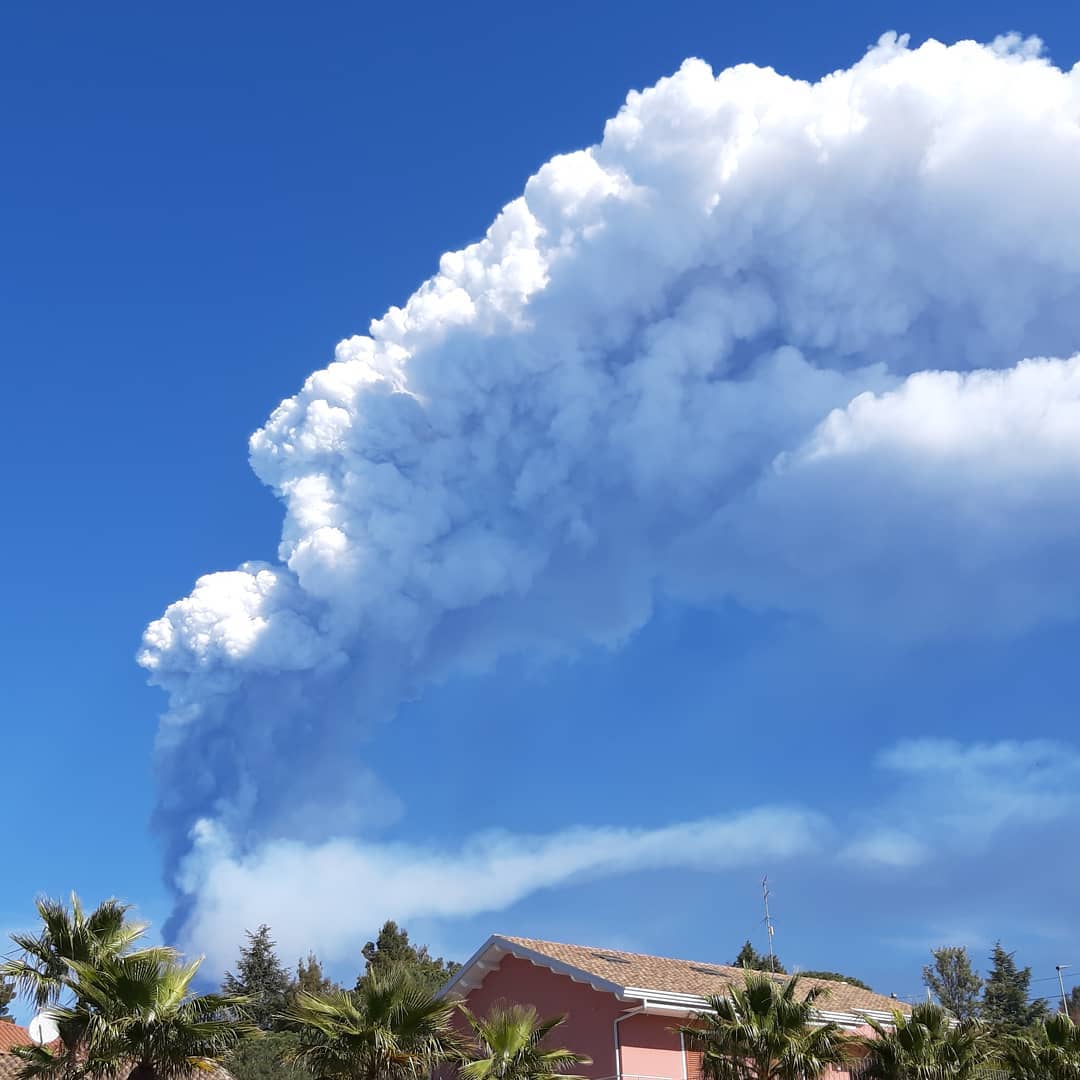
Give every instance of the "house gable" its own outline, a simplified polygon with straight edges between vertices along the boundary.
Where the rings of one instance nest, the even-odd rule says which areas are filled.
[[[553,1043],[589,1056],[594,1064],[580,1071],[596,1079],[618,1074],[614,1049],[614,1022],[627,1008],[615,995],[506,952],[476,981],[452,984],[444,993],[461,995],[474,1013],[482,1015],[497,1001],[532,1005],[543,1018],[561,1014],[567,1014],[566,1022],[553,1037]]]

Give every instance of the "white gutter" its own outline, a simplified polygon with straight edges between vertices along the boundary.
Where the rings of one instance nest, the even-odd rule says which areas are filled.
[[[624,1020],[636,1015],[646,1012],[644,1004],[627,1012],[615,1018],[613,1025],[615,1064],[615,1080],[622,1080],[621,1057],[621,1049],[618,1025]]]
[[[638,1011],[660,1015],[687,1017],[708,1010],[708,1001],[701,996],[633,987],[623,988],[623,997],[641,1000],[642,1004]],[[891,1023],[893,1018],[891,1012],[865,1009],[854,1009],[850,1011],[837,1011],[815,1008],[814,1015],[821,1023],[832,1022],[845,1027],[864,1027],[868,1016],[885,1023]]]

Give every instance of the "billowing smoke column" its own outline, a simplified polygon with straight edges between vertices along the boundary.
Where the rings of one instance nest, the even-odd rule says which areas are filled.
[[[888,35],[856,65],[809,85],[750,65],[713,73],[697,59],[626,103],[594,148],[551,159],[499,215],[481,243],[443,256],[436,277],[352,339],[251,437],[252,468],[286,505],[279,562],[208,575],[147,629],[140,661],[170,697],[159,740],[160,820],[182,901],[174,931],[207,933],[224,879],[284,842],[297,859],[334,835],[355,835],[393,811],[393,798],[357,758],[358,734],[441,674],[513,651],[570,652],[592,643],[616,646],[646,623],[658,595],[791,611],[907,638],[954,632],[1008,634],[1080,614],[1080,578],[1058,573],[1080,541],[1080,361],[1068,359],[1080,346],[1080,74],[1051,66],[1033,39],[920,47]],[[624,838],[630,862],[648,861],[656,838]]]

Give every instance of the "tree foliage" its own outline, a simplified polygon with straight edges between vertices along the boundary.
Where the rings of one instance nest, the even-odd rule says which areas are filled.
[[[872,992],[872,989],[868,984],[857,978],[832,971],[807,970],[798,973],[805,978],[810,978],[847,983]]]
[[[757,952],[749,939],[744,944],[733,962],[733,966],[756,971],[771,971],[777,973],[786,974],[786,969],[777,957]]]
[[[441,1063],[460,1058],[461,1041],[453,1024],[454,1003],[438,999],[421,988],[401,968],[369,973],[355,991],[336,991],[324,997],[300,993],[287,1016],[298,1032],[298,1044],[292,1060],[320,1080],[418,1080]]]
[[[368,941],[362,951],[365,962],[365,970],[357,979],[356,989],[361,990],[368,979],[373,975],[385,974],[392,970],[404,973],[419,988],[433,994],[439,990],[460,968],[460,964],[431,956],[426,945],[415,946],[410,942],[408,932],[391,919],[384,923],[375,941]]]
[[[233,1080],[311,1080],[308,1074],[292,1061],[299,1046],[298,1037],[290,1032],[268,1032],[261,1038],[244,1042],[230,1054],[224,1064]]]
[[[276,944],[267,925],[262,923],[255,931],[246,931],[248,943],[241,948],[235,974],[227,971],[222,984],[223,994],[244,997],[248,1003],[248,1012],[256,1024],[263,1030],[270,1030],[276,1027],[289,1002],[292,981],[289,974],[282,964],[275,950]]]
[[[0,965],[0,978],[11,980],[19,991],[27,995],[39,1010],[57,1001],[65,988],[72,963],[96,963],[115,956],[130,954],[148,926],[129,919],[130,906],[113,899],[106,900],[87,913],[77,895],[72,892],[69,906],[61,900],[41,897],[34,903],[42,925],[36,933],[12,933],[11,938],[20,954]],[[145,956],[173,954],[167,949],[143,948],[138,952]]]
[[[1080,984],[1073,987],[1066,999],[1066,1009],[1067,1013],[1074,1023],[1080,1024]]]
[[[53,1005],[50,1010],[61,1031],[69,1033],[60,1049],[37,1046],[15,1048],[13,1052],[24,1059],[23,1080],[65,1080],[70,1076],[113,1077],[124,1071],[130,1080],[187,1080],[195,1069],[210,1070],[219,1065],[232,1049],[258,1032],[244,1017],[242,1000],[218,995],[196,995],[190,989],[201,960],[185,963],[160,951],[153,954],[136,954],[109,957],[96,962],[71,962],[66,983],[75,1001],[70,1005]]]
[[[990,1059],[993,1049],[989,1031],[976,1020],[956,1021],[943,1007],[930,1003],[914,1006],[910,1017],[896,1011],[888,1024],[869,1018],[867,1022],[875,1034],[863,1041],[867,1056],[860,1072],[860,1080],[972,1080]]]
[[[551,1048],[543,1046],[549,1035],[565,1022],[565,1014],[541,1020],[533,1006],[495,1002],[485,1017],[478,1017],[464,1006],[459,1006],[472,1031],[475,1045],[459,1068],[460,1080],[585,1080],[569,1071],[578,1065],[592,1063],[590,1058],[565,1048]]]
[[[942,1007],[959,1020],[963,1021],[978,1018],[980,1007],[979,995],[984,982],[973,969],[966,948],[947,946],[932,950],[932,963],[923,967],[923,982],[938,999]]]
[[[801,994],[799,975],[782,982],[749,970],[744,974],[744,986],[733,985],[726,996],[709,997],[709,1010],[695,1017],[692,1023],[678,1027],[690,1046],[702,1052],[702,1074],[709,1080],[813,1080],[831,1067],[842,1067],[848,1060],[847,1038],[834,1022],[816,1022],[814,1002],[823,995],[819,988]]]
[[[1012,1080],[1080,1080],[1080,1028],[1063,1012],[1042,1020],[1033,1034],[1028,1033],[1008,1035],[1002,1041],[998,1056]]]
[[[299,961],[297,967],[297,973],[294,985],[297,992],[301,992],[313,995],[325,995],[341,989],[339,985],[325,974],[321,963],[313,952],[309,952],[307,958]]]
[[[109,900],[88,914],[73,893],[69,907],[60,902],[42,899],[37,903],[43,926],[38,933],[11,935],[22,955],[4,964],[3,975],[15,979],[36,1003],[47,1005],[61,1035],[57,1044],[14,1047],[12,1053],[22,1059],[21,1076],[27,1080],[68,1080],[85,1077],[116,1077],[122,1073],[134,1080],[179,1080],[188,1077],[195,1068],[215,1068],[232,1048],[253,1035],[256,1029],[246,1020],[241,999],[193,994],[190,988],[200,963],[183,963],[174,950],[166,947],[135,948],[146,926],[127,920],[128,906]]]
[[[0,1019],[11,1019],[10,1004],[17,995],[17,990],[14,984],[8,980],[0,979]]]
[[[994,946],[991,956],[992,967],[985,981],[981,1010],[982,1019],[1000,1033],[1011,1034],[1036,1024],[1046,1016],[1047,1006],[1044,1000],[1029,1002],[1031,967],[1019,969],[1016,964],[1013,953],[1006,952],[999,940]]]

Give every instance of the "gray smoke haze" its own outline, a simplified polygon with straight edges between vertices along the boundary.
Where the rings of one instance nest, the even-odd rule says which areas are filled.
[[[793,612],[906,640],[953,633],[1006,635],[1080,614],[1080,580],[1060,575],[1080,540],[1080,359],[1080,147],[1080,74],[1050,65],[1034,39],[909,47],[889,34],[856,65],[809,85],[748,64],[714,74],[698,59],[628,100],[595,147],[548,161],[476,245],[443,256],[437,275],[337,352],[251,439],[251,466],[286,507],[278,562],[207,575],[146,630],[140,661],[170,700],[159,734],[160,822],[179,902],[172,932],[212,950],[239,937],[230,901],[260,867],[301,882],[352,864],[354,875],[389,874],[385,859],[425,860],[423,853],[358,845],[348,839],[396,816],[396,798],[362,760],[361,735],[446,672],[487,666],[506,653],[571,654],[590,644],[616,647],[646,623],[659,597]],[[631,831],[468,842],[486,868],[545,850],[550,872],[518,877],[516,896],[576,874],[694,859],[688,832],[662,837]],[[769,807],[672,829],[701,830],[735,861],[751,842],[806,851],[828,830],[804,810]],[[422,874],[401,888],[431,889]]]

